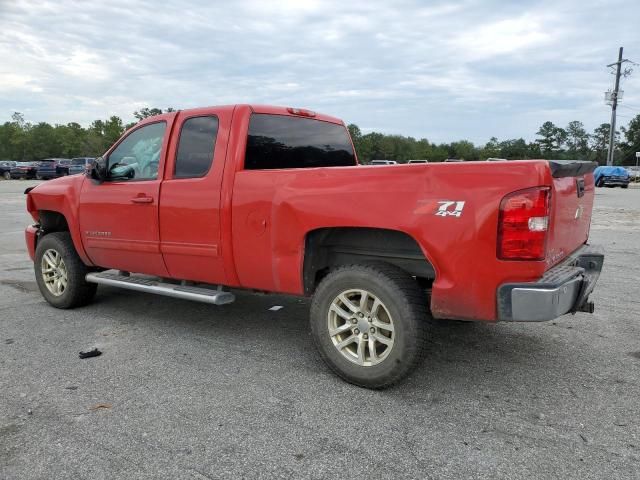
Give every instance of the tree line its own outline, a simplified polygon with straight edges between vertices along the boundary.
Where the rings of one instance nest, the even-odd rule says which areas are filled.
[[[545,121],[536,133],[536,141],[528,142],[522,138],[500,140],[493,136],[485,145],[477,146],[466,140],[437,144],[429,142],[426,138],[417,139],[400,135],[387,135],[376,132],[363,134],[358,126],[352,123],[348,126],[360,160],[365,162],[375,159],[394,160],[403,163],[412,159],[427,159],[431,162],[438,162],[450,158],[469,160],[485,160],[489,158],[502,158],[510,160],[539,158],[550,159],[577,159],[594,161],[606,165],[607,151],[609,143],[610,124],[604,122],[591,133],[587,132],[581,121],[571,121],[564,129],[549,121]],[[616,133],[615,164],[622,165],[632,165],[636,163],[635,152],[640,152],[640,115],[638,115]]]
[[[438,162],[450,158],[469,160],[484,160],[488,158],[522,159],[541,158],[594,160],[602,164],[606,162],[610,125],[605,122],[588,134],[581,121],[571,121],[564,129],[547,120],[536,133],[536,141],[528,142],[522,138],[501,140],[493,136],[485,145],[477,146],[466,140],[435,144],[424,138],[418,139],[408,136],[383,134],[379,132],[363,133],[356,124],[348,125],[360,161],[367,162],[376,159],[394,160],[402,163],[412,159],[427,159],[432,162]],[[23,114],[15,112],[10,120],[0,126],[0,160],[28,161],[51,157],[70,158],[80,156],[100,156],[135,122],[126,124],[117,115],[104,120],[95,120],[86,128],[75,122],[52,125],[46,122],[32,123],[26,121]],[[640,152],[640,114],[616,132],[615,163],[625,165],[635,164],[635,152]],[[164,113],[158,108],[144,108],[132,114],[138,121],[150,116]],[[168,107],[164,112],[175,111]]]

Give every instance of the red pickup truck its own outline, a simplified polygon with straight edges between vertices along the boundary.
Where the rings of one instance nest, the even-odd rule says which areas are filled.
[[[235,105],[179,111],[148,118],[133,127],[83,175],[61,178],[27,190],[27,208],[36,223],[26,229],[26,241],[42,296],[54,307],[70,308],[90,302],[100,284],[222,305],[234,301],[233,288],[311,296],[310,328],[321,356],[334,371],[348,381],[369,388],[383,388],[405,377],[423,356],[429,318],[486,321],[544,321],[575,311],[593,311],[589,298],[603,265],[603,250],[587,245],[594,194],[593,163],[573,161],[464,162],[381,166],[360,166],[345,124],[339,119],[302,109],[251,105]]]

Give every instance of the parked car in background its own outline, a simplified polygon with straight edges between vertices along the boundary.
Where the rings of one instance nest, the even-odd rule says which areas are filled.
[[[424,163],[428,163],[428,160],[424,159],[416,159],[414,160],[410,160],[409,159],[408,164],[415,164]]]
[[[10,177],[13,179],[32,179],[36,178],[38,166],[38,162],[16,162],[16,164],[10,171]]]
[[[70,159],[56,158],[47,158],[39,162],[37,173],[37,179],[50,179],[68,175],[69,173],[69,165],[71,161]]]
[[[595,185],[598,187],[614,187],[619,186],[623,188],[627,188],[630,181],[630,176],[628,171],[624,167],[614,166],[600,166],[595,169],[594,174]]]
[[[390,160],[372,160],[370,163],[370,165],[396,165],[397,163],[396,161]]]
[[[10,174],[11,168],[15,167],[16,163],[15,161],[0,161],[0,177],[8,180],[9,179],[11,178]]]
[[[95,160],[93,157],[78,157],[71,159],[70,163],[68,167],[68,174],[71,175],[85,173],[90,164]]]
[[[486,161],[507,161],[507,159],[501,158],[489,157],[491,158],[487,158]]]
[[[448,158],[443,161],[445,162],[461,162],[465,161],[463,159],[453,158]]]
[[[629,174],[630,178],[631,181],[638,182],[640,181],[640,166],[631,166],[626,168]]]

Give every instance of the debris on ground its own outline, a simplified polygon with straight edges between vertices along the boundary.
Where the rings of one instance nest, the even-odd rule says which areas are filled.
[[[91,349],[93,350],[79,352],[79,359],[83,359],[100,356],[102,352],[96,348]]]
[[[103,409],[111,409],[112,407],[112,405],[108,403],[99,403],[95,405],[94,405],[88,409],[91,411],[95,411]]]
[[[270,311],[278,311],[284,308],[284,307],[279,305],[275,305],[268,309]]]

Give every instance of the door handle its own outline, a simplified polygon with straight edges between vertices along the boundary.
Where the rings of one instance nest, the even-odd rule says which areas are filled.
[[[145,196],[138,196],[131,199],[131,202],[136,203],[142,204],[146,204],[153,203],[154,200],[153,197]]]

